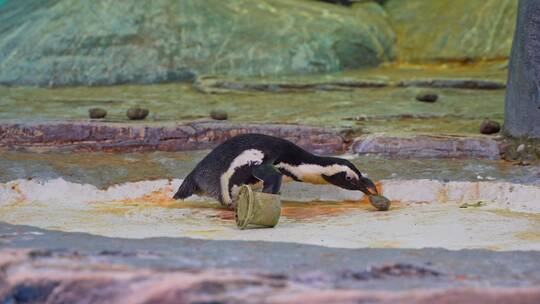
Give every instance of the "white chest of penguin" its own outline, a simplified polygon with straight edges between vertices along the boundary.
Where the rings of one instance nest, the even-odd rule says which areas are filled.
[[[265,156],[263,152],[259,150],[255,149],[250,149],[244,151],[234,158],[229,167],[221,176],[220,180],[222,192],[223,201],[227,203],[232,203],[232,198],[229,192],[230,180],[238,168],[245,166],[258,165],[262,164],[263,160]],[[238,191],[236,188],[236,195]]]

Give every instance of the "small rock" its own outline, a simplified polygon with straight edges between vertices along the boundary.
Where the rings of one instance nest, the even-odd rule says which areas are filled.
[[[107,111],[101,108],[92,108],[88,110],[89,114],[89,117],[92,119],[101,119],[106,117],[107,113]]]
[[[369,198],[371,205],[378,209],[377,210],[381,211],[385,211],[389,210],[391,204],[390,200],[383,196],[379,195],[370,195]]]
[[[521,144],[517,147],[516,152],[520,153],[524,151],[525,149],[525,144]]]
[[[126,113],[127,117],[131,120],[141,120],[145,119],[148,115],[149,114],[149,110],[144,108],[134,107],[135,108],[130,108]]]
[[[530,166],[532,164],[531,161],[527,160],[520,160],[517,164],[517,165],[522,166]]]
[[[356,2],[355,0],[320,0],[318,1],[326,2],[330,3],[337,4],[345,6],[349,6]]]
[[[416,100],[423,102],[428,102],[430,103],[435,102],[438,100],[438,96],[436,93],[428,92],[421,92],[423,93],[419,93],[416,97]]]
[[[494,134],[499,132],[501,128],[500,124],[498,122],[491,120],[486,119],[486,120],[483,121],[480,126],[480,133],[485,134]]]
[[[210,117],[215,120],[226,120],[228,119],[228,115],[226,111],[222,110],[212,110],[210,113]]]
[[[488,205],[484,202],[480,201],[472,203],[463,203],[463,204],[458,207],[460,208],[471,208],[482,207]]]

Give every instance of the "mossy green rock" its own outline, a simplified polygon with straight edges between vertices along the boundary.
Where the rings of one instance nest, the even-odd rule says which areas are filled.
[[[324,72],[375,65],[392,58],[392,49],[395,38],[382,9],[375,3],[367,3],[351,8],[308,0],[182,0],[128,1],[106,0],[84,1],[54,0],[9,0],[0,10],[0,84],[63,85],[104,85],[124,83],[145,83],[168,82],[193,79],[196,75],[269,76],[286,74]]]
[[[516,20],[518,0],[389,0],[384,3],[397,36],[397,55],[400,61],[415,62],[444,61],[462,61],[509,58]]]

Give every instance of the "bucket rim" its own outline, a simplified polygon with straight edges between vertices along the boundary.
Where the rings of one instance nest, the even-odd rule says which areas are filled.
[[[240,195],[245,192],[247,193],[247,209],[245,217],[242,220],[240,217],[238,211],[239,206],[237,204],[236,209],[236,218],[237,226],[242,230],[246,228],[248,226],[251,219],[253,215],[253,204],[254,198],[253,191],[250,187],[246,185],[242,185],[239,191]]]

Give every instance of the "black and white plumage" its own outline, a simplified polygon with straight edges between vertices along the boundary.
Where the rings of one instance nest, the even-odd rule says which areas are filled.
[[[242,134],[234,137],[222,143],[201,160],[193,170],[184,180],[182,184],[174,196],[175,199],[184,199],[194,194],[208,195],[216,199],[225,205],[232,206],[237,195],[238,188],[243,184],[254,185],[262,182],[263,192],[277,194],[280,189],[283,175],[289,177],[296,181],[317,184],[332,184],[348,190],[358,190],[368,194],[378,194],[372,181],[362,175],[360,171],[348,160],[332,157],[317,156],[308,152],[289,141],[280,138],[259,134]]]

